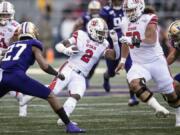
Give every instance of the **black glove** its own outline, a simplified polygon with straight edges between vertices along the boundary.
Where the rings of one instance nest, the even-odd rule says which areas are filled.
[[[55,76],[61,80],[65,80],[65,76],[61,73],[59,72],[57,76]]]
[[[136,37],[133,37],[132,40],[132,44],[138,48],[140,47],[141,40]]]

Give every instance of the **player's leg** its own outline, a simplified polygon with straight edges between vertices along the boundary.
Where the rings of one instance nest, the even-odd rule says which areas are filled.
[[[6,79],[8,80],[4,83],[5,85],[7,84],[10,89],[13,89],[17,91],[17,90],[25,94],[30,95],[44,99],[48,101],[48,102],[51,106],[54,111],[62,120],[66,125],[66,131],[72,133],[78,133],[85,132],[85,131],[76,126],[71,123],[69,119],[64,110],[64,109],[60,103],[57,99],[55,95],[52,93],[50,89],[41,84],[35,80],[32,79],[23,73],[19,73],[20,72],[16,73],[13,74],[9,73],[8,72],[5,76],[7,77],[8,76],[12,79]],[[21,83],[21,85],[19,85],[20,83]],[[14,81],[11,80],[13,79]],[[21,82],[23,82],[23,85],[22,83]]]
[[[65,111],[66,111],[67,115],[70,116],[73,111],[74,111],[76,106],[78,102],[83,96],[86,89],[85,80],[85,78],[81,75],[80,75],[75,72],[73,72],[72,75],[71,80],[68,85],[68,87],[70,95],[65,102],[63,106]],[[59,119],[58,121],[58,125],[62,125],[62,123]]]
[[[139,104],[139,102],[136,97],[134,92],[132,91],[134,90],[131,90],[129,85],[128,80],[127,83],[129,88],[130,100],[129,98],[128,105],[130,106],[134,106]],[[130,54],[127,58],[125,65],[126,74],[128,72],[131,67],[132,63],[132,61],[130,57]]]
[[[130,86],[133,91],[136,95],[142,102],[146,103],[153,108],[156,112],[156,116],[162,117],[160,116],[167,117],[165,116],[169,115],[169,111],[164,107],[160,105],[153,95],[153,94],[146,85],[146,81],[150,80],[151,78],[151,74],[146,69],[139,65],[135,64],[133,64],[127,75],[128,82],[130,83]]]
[[[119,58],[118,60],[110,60],[106,59],[107,70],[106,71],[103,75],[104,80],[103,84],[103,88],[104,88],[106,92],[110,92],[111,87],[110,84],[110,79],[109,81],[110,78],[115,76],[115,69],[117,66],[119,62]]]

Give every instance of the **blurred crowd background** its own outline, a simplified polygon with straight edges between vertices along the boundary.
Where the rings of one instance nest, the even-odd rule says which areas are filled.
[[[69,37],[72,32],[73,27],[76,19],[82,16],[83,13],[87,10],[87,6],[90,0],[7,0],[14,4],[16,13],[15,14],[15,19],[19,22],[27,21],[31,21],[38,25],[40,32],[40,39],[45,45],[45,56],[47,56],[47,51],[51,51],[50,52],[54,51],[54,45],[58,42]],[[152,5],[156,10],[159,17],[159,21],[161,32],[160,30],[161,35],[160,39],[162,43],[162,44],[166,54],[167,50],[166,46],[167,42],[166,30],[169,24],[180,17],[179,10],[180,12],[180,0],[145,0],[147,6],[148,5]],[[102,4],[104,7],[107,3],[108,5],[109,0],[99,0]],[[55,53],[56,57],[60,56],[56,51]]]

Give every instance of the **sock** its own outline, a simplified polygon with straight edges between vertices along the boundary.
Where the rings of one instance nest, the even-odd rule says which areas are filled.
[[[61,120],[66,124],[64,125],[68,125],[70,122],[70,121],[63,107],[61,108],[57,111],[56,112],[58,115],[60,119],[61,117]]]
[[[152,97],[148,100],[147,104],[156,110],[160,110],[158,109],[164,107],[160,105],[157,100],[153,97]]]
[[[66,101],[63,106],[65,111],[67,114],[67,116],[71,116],[70,115],[74,110],[76,106],[77,102],[77,100],[75,98],[71,97],[69,97]]]

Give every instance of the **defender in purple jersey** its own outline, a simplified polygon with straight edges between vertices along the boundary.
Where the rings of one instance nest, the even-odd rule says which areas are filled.
[[[100,16],[107,22],[109,31],[110,30],[113,29],[117,32],[119,39],[122,35],[122,30],[121,32],[122,23],[122,19],[124,16],[123,10],[121,6],[123,1],[124,0],[111,0],[110,5],[108,6],[103,7],[101,11],[100,12]],[[110,60],[106,59],[107,70],[104,74],[104,81],[103,86],[106,92],[110,92],[111,87],[110,84],[109,80],[110,78],[115,76],[115,70],[119,62],[120,58],[117,60]],[[132,93],[130,89],[130,99],[128,105],[131,106],[137,105],[139,103],[136,98],[133,92]],[[125,64],[125,69],[127,73],[130,68],[132,63],[130,56],[128,56],[128,57]],[[109,37],[108,36],[108,40],[110,44],[110,48],[114,48],[113,47],[112,39]],[[121,44],[119,41],[119,45],[121,49]]]
[[[33,23],[29,22],[23,22],[20,28],[19,41],[15,42],[11,45],[8,47],[8,51],[5,53],[4,57],[1,62],[0,67],[0,97],[2,97],[8,92],[11,90],[15,90],[23,93],[24,94],[35,96],[44,99],[48,101],[52,108],[62,120],[66,125],[66,131],[69,133],[81,133],[86,131],[82,129],[81,129],[72,123],[71,123],[62,106],[51,91],[51,90],[46,87],[42,84],[26,75],[26,72],[29,67],[34,64],[35,60],[37,61],[41,69],[45,71],[47,73],[55,76],[63,80],[65,79],[64,75],[58,72],[46,62],[42,54],[43,46],[41,42],[37,40],[38,32],[36,27]]]

